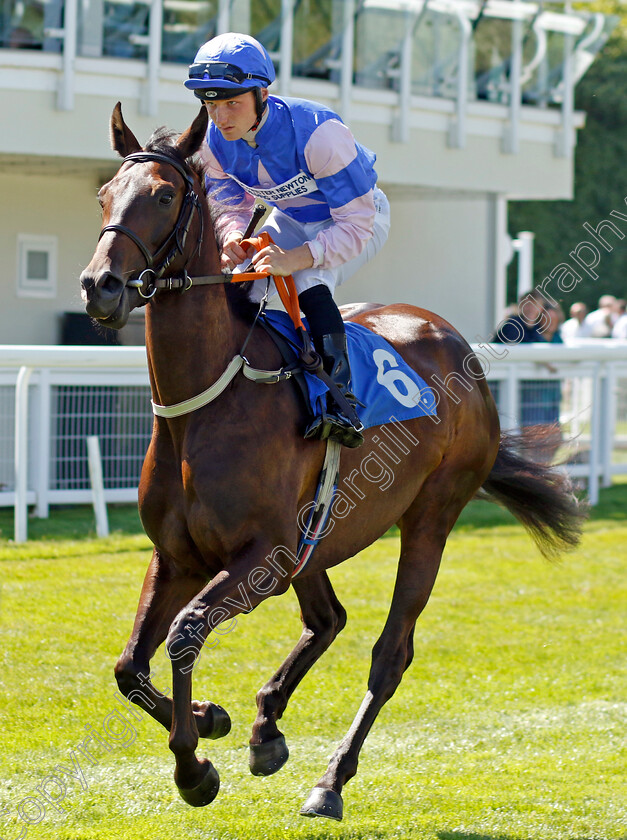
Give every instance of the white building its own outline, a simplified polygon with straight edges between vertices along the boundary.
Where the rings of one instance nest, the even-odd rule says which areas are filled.
[[[100,225],[96,191],[115,171],[119,162],[109,148],[108,123],[114,104],[121,99],[128,124],[143,142],[159,124],[183,131],[196,115],[197,103],[182,84],[198,46],[219,31],[249,31],[269,47],[280,74],[272,91],[320,100],[338,111],[362,143],[377,152],[379,181],[391,200],[393,223],[390,240],[376,260],[338,292],[338,300],[406,301],[433,309],[457,326],[470,341],[488,336],[505,306],[505,267],[512,254],[505,223],[508,199],[570,199],[573,191],[573,149],[585,116],[573,110],[573,90],[612,28],[613,20],[596,14],[522,0],[279,0],[267,3],[229,0],[4,0],[0,13],[0,195],[1,306],[0,344],[59,344],[64,313],[82,313],[78,277],[94,250]],[[126,342],[137,341],[138,330],[128,326]]]

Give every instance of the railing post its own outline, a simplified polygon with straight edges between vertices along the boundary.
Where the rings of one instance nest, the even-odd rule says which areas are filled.
[[[573,56],[574,36],[569,33],[564,33],[564,42],[563,75],[562,81],[563,85],[562,110],[562,123],[557,135],[555,146],[555,154],[559,157],[571,158],[573,149],[574,119],[574,87]]]
[[[162,42],[162,26],[163,22],[162,5],[162,0],[152,0],[150,7],[149,18],[148,45],[147,76],[145,87],[146,95],[140,100],[140,113],[149,116],[156,116],[158,112],[159,98],[159,78],[161,62]]]
[[[350,117],[352,95],[353,75],[354,43],[354,0],[345,0],[343,10],[342,55],[340,77],[340,115],[345,123],[349,123]]]
[[[513,246],[518,255],[517,288],[517,298],[531,291],[534,285],[533,280],[533,271],[534,245],[535,233],[528,231],[523,231],[518,233],[516,240],[513,240]]]
[[[507,301],[507,266],[511,260],[509,249],[509,236],[507,230],[507,198],[501,194],[495,194],[492,198],[494,209],[494,249],[495,253],[494,262],[494,276],[495,280],[494,297],[494,312],[490,322],[497,324],[500,322],[506,309]]]
[[[88,453],[88,465],[92,495],[92,501],[96,522],[96,532],[98,537],[105,537],[109,536],[109,528],[107,510],[104,493],[104,485],[100,444],[98,436],[93,435],[86,438],[87,449]]]
[[[616,365],[610,362],[605,365],[605,375],[603,379],[604,392],[603,397],[604,410],[602,418],[602,441],[601,445],[602,487],[609,487],[612,483],[612,460],[614,437],[616,428],[617,410],[617,391],[618,387]]]
[[[600,363],[595,363],[592,384],[591,426],[590,455],[588,481],[588,498],[591,505],[596,505],[599,500],[599,475],[601,447],[600,443],[601,421],[600,413],[602,394],[600,368]]]
[[[42,369],[39,374],[38,426],[37,439],[38,467],[35,481],[36,501],[36,517],[41,518],[49,518],[50,456],[51,418],[51,404],[50,369]]]
[[[230,31],[230,12],[231,0],[219,0],[217,20],[217,26],[216,28],[217,34],[222,34]]]
[[[57,106],[59,110],[74,110],[75,67],[78,23],[78,0],[65,0],[63,29],[60,34],[63,45],[63,68],[58,91]]]
[[[405,33],[402,41],[399,86],[399,113],[393,121],[392,128],[392,139],[397,142],[409,143],[409,118],[411,106],[411,84],[413,33],[416,14],[407,9],[404,14],[405,20]]]
[[[453,148],[464,148],[466,139],[466,121],[468,97],[468,72],[469,46],[472,35],[472,27],[470,21],[460,10],[456,9],[455,13],[459,24],[461,37],[459,49],[456,103],[456,114],[449,128],[448,145]]]
[[[281,31],[280,54],[280,91],[282,96],[289,96],[292,72],[293,42],[293,0],[282,0],[281,5]]]
[[[501,420],[503,429],[517,429],[519,426],[519,381],[515,365],[508,365],[506,369],[506,378],[501,380],[504,386],[504,397],[501,410],[502,415]]]
[[[504,134],[502,145],[502,152],[516,155],[519,151],[519,136],[522,89],[521,85],[522,65],[522,51],[523,23],[521,19],[513,19],[512,24],[512,53],[510,70],[509,87],[510,98],[509,109],[509,121]]]
[[[32,367],[22,366],[19,371],[16,384],[15,395],[15,496],[14,519],[14,542],[19,543],[27,541],[28,511],[27,503],[28,485],[28,429],[29,425],[28,406],[28,394],[29,382],[33,371]]]

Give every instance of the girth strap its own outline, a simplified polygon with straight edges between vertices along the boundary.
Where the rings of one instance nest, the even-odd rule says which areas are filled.
[[[244,356],[239,354],[234,357],[218,380],[206,390],[192,398],[170,406],[160,405],[152,401],[152,410],[155,415],[166,418],[175,418],[197,410],[215,400],[228,386],[240,370],[250,380],[262,384],[274,384],[289,379],[298,367],[297,362],[292,366],[286,366],[277,370],[266,370],[253,368]]]

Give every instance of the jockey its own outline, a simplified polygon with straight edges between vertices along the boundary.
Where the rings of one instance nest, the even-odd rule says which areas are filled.
[[[199,49],[185,85],[204,103],[211,117],[206,140],[200,151],[204,163],[209,197],[224,209],[216,221],[216,230],[222,246],[222,269],[232,270],[251,257],[254,270],[294,278],[301,309],[308,321],[312,341],[333,381],[354,405],[344,323],[332,295],[336,286],[352,275],[378,252],[387,239],[390,224],[389,205],[385,194],[376,186],[375,155],[357,142],[338,115],[324,105],[306,100],[269,95],[267,88],[276,79],[272,60],[263,46],[248,34],[228,33],[213,38]],[[329,397],[325,416],[314,420],[305,433],[305,438],[333,438],[352,448],[361,445],[364,436],[342,414],[335,402]],[[273,208],[262,229],[269,233],[274,243],[254,254],[239,247],[257,198]],[[259,302],[265,289],[265,281],[254,281],[250,298]]]

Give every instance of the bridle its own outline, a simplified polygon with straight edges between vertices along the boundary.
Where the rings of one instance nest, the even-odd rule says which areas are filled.
[[[101,229],[99,241],[107,231],[119,232],[131,239],[141,252],[146,262],[146,267],[137,278],[128,282],[127,286],[136,288],[140,296],[146,300],[152,298],[158,289],[157,281],[161,278],[177,255],[183,253],[186,243],[194,210],[198,211],[199,225],[196,253],[200,250],[203,238],[203,217],[201,205],[194,189],[194,182],[187,168],[174,158],[161,153],[141,151],[128,155],[123,159],[123,163],[156,162],[169,164],[176,169],[183,178],[186,186],[186,191],[177,221],[172,231],[155,253],[151,254],[145,245],[133,230],[121,224],[106,225]],[[143,288],[145,275],[152,275],[152,281],[147,281],[147,289],[145,294]]]

